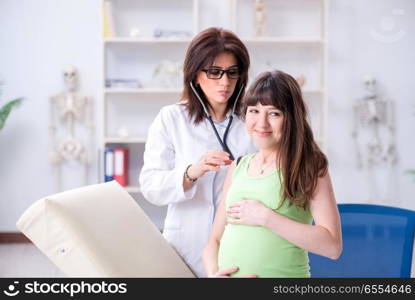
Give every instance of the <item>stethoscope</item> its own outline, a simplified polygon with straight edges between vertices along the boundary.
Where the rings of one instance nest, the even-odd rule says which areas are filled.
[[[232,122],[233,119],[233,115],[235,111],[237,101],[239,100],[239,97],[243,88],[243,83],[241,86],[238,93],[234,103],[233,105],[232,112],[229,118],[229,121],[225,130],[224,136],[223,137],[223,141],[221,138],[212,119],[212,117],[208,111],[200,96],[193,85],[193,84],[190,80],[190,86],[201,104],[207,117],[207,118],[213,129],[217,139],[219,142],[222,148],[225,152],[229,153],[231,161],[235,159],[226,142],[226,141]]]

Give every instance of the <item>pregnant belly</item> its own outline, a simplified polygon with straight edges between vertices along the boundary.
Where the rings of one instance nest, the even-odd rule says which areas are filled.
[[[231,276],[240,276],[254,274],[260,277],[309,277],[308,257],[307,252],[301,249],[267,229],[259,226],[249,226],[228,224],[225,228],[221,241],[218,256],[218,265],[220,269],[227,268],[233,266],[238,266],[239,270]]]

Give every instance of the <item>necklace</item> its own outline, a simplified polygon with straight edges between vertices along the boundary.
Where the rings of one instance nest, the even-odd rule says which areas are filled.
[[[275,163],[275,160],[273,160],[269,162],[264,164],[260,164],[259,162],[259,158],[258,160],[259,166],[259,171],[260,175],[263,175],[268,166],[272,164],[273,163]]]

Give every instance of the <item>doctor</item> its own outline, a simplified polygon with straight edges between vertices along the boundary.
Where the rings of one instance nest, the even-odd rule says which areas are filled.
[[[189,45],[184,62],[184,88],[180,102],[162,108],[150,127],[144,153],[144,163],[139,180],[142,193],[149,202],[159,206],[168,205],[167,215],[165,221],[163,235],[181,256],[197,276],[202,277],[206,276],[202,261],[202,252],[210,233],[220,193],[222,189],[227,169],[232,160],[256,150],[249,137],[240,118],[240,99],[243,95],[248,79],[248,70],[250,62],[248,51],[239,38],[231,32],[220,28],[208,28],[197,35]]]

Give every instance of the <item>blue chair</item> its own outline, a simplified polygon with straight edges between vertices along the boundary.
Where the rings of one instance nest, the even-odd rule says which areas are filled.
[[[415,211],[385,206],[362,204],[338,204],[342,226],[343,242],[343,251],[339,259],[335,260],[309,253],[311,277],[389,277],[402,277],[406,278],[411,276],[412,255],[415,229]]]

